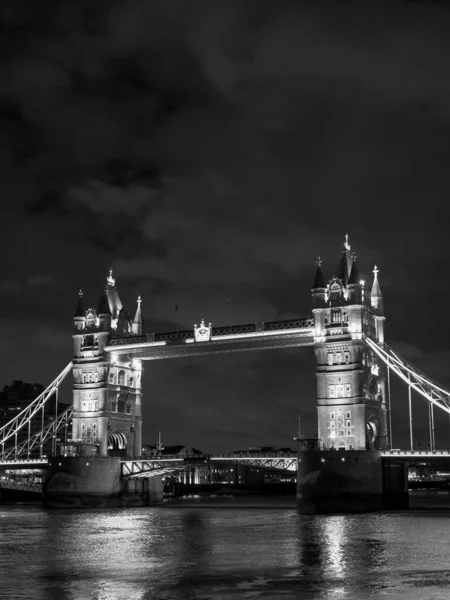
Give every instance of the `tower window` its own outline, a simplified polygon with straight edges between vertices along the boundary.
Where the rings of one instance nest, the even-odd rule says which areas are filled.
[[[124,370],[120,370],[118,374],[118,385],[125,385],[125,372]]]
[[[346,414],[346,419],[351,419],[351,411],[347,411]]]
[[[335,419],[335,412],[330,412],[330,419],[333,420]]]
[[[118,398],[118,412],[121,413],[125,413],[126,409],[126,402],[127,398],[126,394],[120,394]]]
[[[333,310],[331,313],[332,323],[340,323],[342,319],[341,318],[341,310]]]

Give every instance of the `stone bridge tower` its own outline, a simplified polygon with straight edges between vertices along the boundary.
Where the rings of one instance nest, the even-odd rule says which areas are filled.
[[[125,312],[112,276],[111,271],[97,309],[91,307],[85,308],[81,290],[74,318],[73,349],[73,411],[72,441],[100,456],[116,455],[141,457],[141,432],[142,424],[141,401],[141,384],[142,368],[141,361],[122,354],[111,354],[105,350],[111,338],[126,335],[141,335],[143,331],[143,321],[139,297],[134,320]]]
[[[363,341],[363,334],[382,344],[384,343],[384,318],[383,300],[378,280],[378,268],[373,269],[374,276],[371,286],[366,278],[358,273],[356,258],[351,249],[346,235],[338,273],[326,285],[319,258],[312,290],[315,333],[315,349],[317,373],[318,435],[325,449],[370,450],[386,448],[387,442],[386,407],[386,369]]]

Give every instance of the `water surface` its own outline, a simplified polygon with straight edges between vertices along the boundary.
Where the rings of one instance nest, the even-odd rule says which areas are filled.
[[[47,511],[37,506],[0,506],[0,598],[12,600],[192,600],[253,598],[268,599],[342,599],[389,598],[429,600],[450,598],[450,512],[430,511],[360,515],[300,516],[291,508],[244,508],[162,507],[106,510]]]

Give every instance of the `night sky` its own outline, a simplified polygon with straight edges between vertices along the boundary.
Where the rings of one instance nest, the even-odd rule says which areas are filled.
[[[369,274],[376,262],[385,300],[387,341],[408,360],[450,389],[447,309],[450,292],[448,231],[450,186],[450,10],[434,2],[350,2],[238,0],[3,1],[0,8],[0,181],[2,240],[0,386],[17,379],[48,384],[72,358],[72,319],[80,287],[87,302],[96,307],[111,266],[124,306],[132,313],[140,293],[147,332],[191,328],[203,318],[214,325],[303,317],[311,313],[311,287],[318,254],[328,280],[336,273],[346,231],[361,270]],[[314,349],[302,348],[144,363],[144,442],[155,443],[160,428],[166,444],[187,444],[205,451],[225,451],[256,445],[293,446],[297,414],[301,410],[306,436],[316,433]],[[407,447],[407,390],[393,385],[394,447]],[[413,397],[416,439],[424,446],[428,443],[425,400]],[[438,419],[437,447],[449,448],[450,422],[444,413]],[[67,383],[64,399],[72,401]]]

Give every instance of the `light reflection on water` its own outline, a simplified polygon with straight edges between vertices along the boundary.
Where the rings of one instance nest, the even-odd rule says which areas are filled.
[[[433,600],[450,598],[450,514],[422,512],[307,517],[298,515],[293,509],[268,510],[252,508],[155,508],[71,511],[46,511],[37,507],[0,506],[0,598],[11,600],[197,600],[238,598],[347,600],[371,598],[388,598]]]

